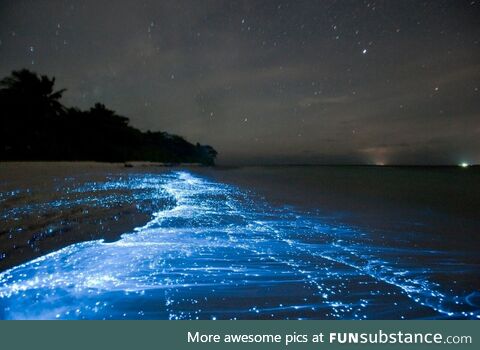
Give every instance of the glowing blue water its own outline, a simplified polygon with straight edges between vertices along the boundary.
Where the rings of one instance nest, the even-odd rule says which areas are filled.
[[[418,258],[429,255],[442,256],[441,252],[390,248],[375,243],[368,234],[348,227],[328,225],[318,217],[269,206],[249,194],[229,185],[213,182],[186,172],[144,176],[144,183],[127,179],[102,186],[147,187],[154,190],[150,195],[166,199],[172,203],[168,208],[158,211],[150,222],[112,243],[93,241],[75,244],[4,272],[0,274],[0,318],[11,319],[250,319],[258,318],[277,319],[339,318],[343,319],[390,318],[480,318],[476,303],[479,295],[471,291],[459,293],[447,284],[435,282],[435,267],[425,268]]]

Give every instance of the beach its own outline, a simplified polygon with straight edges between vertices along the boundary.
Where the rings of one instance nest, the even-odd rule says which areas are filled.
[[[323,166],[235,167],[167,167],[140,165],[126,168],[124,164],[86,163],[0,163],[1,214],[0,240],[0,318],[29,319],[403,319],[479,318],[479,279],[478,236],[480,204],[479,170],[450,167],[345,167]]]

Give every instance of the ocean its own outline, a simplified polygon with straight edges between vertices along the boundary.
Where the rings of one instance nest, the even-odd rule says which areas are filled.
[[[480,173],[479,168],[306,166],[187,168],[123,167],[117,164],[75,163],[2,163],[0,167],[0,319],[469,319],[480,318],[479,230],[480,226]]]

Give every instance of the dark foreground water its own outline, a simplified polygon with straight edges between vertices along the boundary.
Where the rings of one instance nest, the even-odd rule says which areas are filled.
[[[270,204],[248,189],[221,181],[209,171],[175,170],[155,173],[145,171],[111,175],[96,181],[76,181],[74,177],[56,180],[65,198],[31,206],[26,197],[15,206],[2,207],[3,220],[23,221],[22,211],[34,211],[55,205],[60,214],[52,222],[68,221],[72,207],[111,207],[119,203],[138,202],[152,211],[154,216],[112,243],[100,240],[76,243],[0,273],[0,318],[7,319],[391,319],[432,318],[480,318],[479,266],[476,235],[465,245],[457,243],[466,230],[448,233],[439,220],[438,235],[432,227],[414,232],[401,232],[402,225],[389,227],[382,218],[381,231],[372,226],[372,213],[365,212],[369,225],[353,225],[345,212],[339,217],[321,210],[306,210],[301,207]],[[2,194],[1,203],[10,203],[20,193],[10,190]],[[96,212],[97,227],[107,227],[101,220],[101,212]],[[475,231],[476,220],[469,214],[468,221]],[[361,216],[362,211],[352,209],[352,217]],[[392,208],[402,208],[401,204],[389,203]],[[454,224],[456,219],[453,215],[447,221]],[[351,196],[365,197],[352,191]],[[14,235],[8,228],[3,232]]]

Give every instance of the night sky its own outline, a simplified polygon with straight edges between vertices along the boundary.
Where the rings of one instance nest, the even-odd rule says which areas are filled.
[[[131,119],[131,124],[141,129],[160,130],[180,134],[190,141],[210,144],[219,151],[219,163],[314,163],[437,164],[480,163],[480,1],[297,1],[38,1],[0,1],[0,77],[25,67],[40,73],[56,76],[58,88],[67,87],[63,100],[66,105],[88,108],[98,101]]]

